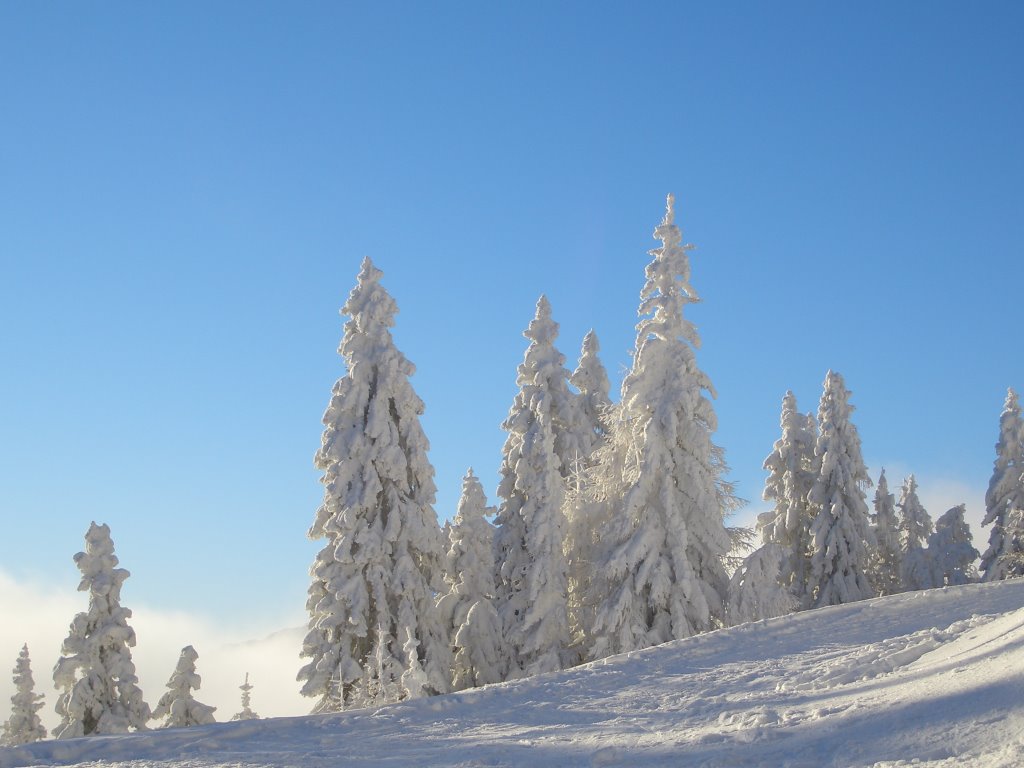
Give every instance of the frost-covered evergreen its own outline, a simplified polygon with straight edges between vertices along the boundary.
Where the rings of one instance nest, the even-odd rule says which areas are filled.
[[[745,558],[731,579],[729,590],[729,623],[733,625],[749,621],[755,621],[785,615],[796,609],[798,602],[788,589],[781,584],[782,570],[789,559],[789,554],[778,544],[769,541]]]
[[[883,467],[879,478],[874,499],[874,512],[871,518],[872,528],[876,541],[876,548],[872,557],[869,575],[876,595],[885,595],[896,594],[902,590],[902,551],[899,532],[900,521],[897,515],[894,495],[889,492],[887,480]]]
[[[603,555],[601,535],[608,525],[611,508],[607,495],[608,481],[615,479],[610,462],[622,453],[618,449],[621,431],[613,417],[608,433],[592,455],[589,463],[570,479],[564,504],[566,528],[566,554],[569,571],[568,587],[569,597],[568,604],[571,642],[567,666],[574,666],[586,660],[590,653],[591,639],[590,635],[598,602],[602,597],[594,587]]]
[[[609,395],[610,387],[607,371],[598,356],[600,347],[596,333],[591,329],[584,338],[577,367],[570,378],[570,382],[579,393],[579,401],[590,442],[590,452],[585,461],[578,462],[568,479],[567,495],[564,507],[566,519],[566,550],[569,569],[569,605],[570,629],[573,639],[571,657],[567,666],[575,665],[584,659],[586,651],[586,631],[592,623],[593,606],[585,602],[585,596],[594,578],[594,546],[598,529],[597,520],[593,515],[594,507],[593,467],[598,460],[597,453],[606,452],[611,435],[615,411]]]
[[[998,561],[999,567],[997,572],[1001,572],[1004,578],[1010,578],[1024,576],[1024,508],[1013,508],[1006,517],[1003,540],[1004,550]]]
[[[242,710],[231,717],[231,721],[237,721],[259,719],[259,715],[251,709],[251,692],[254,686],[249,683],[249,674],[246,673],[243,685],[239,686],[241,692],[241,702]]]
[[[986,582],[1024,575],[1024,427],[1017,393],[1011,388],[1008,392],[1000,420],[1000,435],[996,447],[997,456],[986,495],[986,514],[982,522],[983,526],[991,526],[989,545],[982,557],[981,568]]]
[[[686,305],[699,300],[690,282],[689,246],[683,245],[680,231],[674,222],[674,200],[670,194],[664,218],[653,234],[663,245],[649,253],[654,257],[646,269],[632,369],[623,382],[615,440],[594,474],[602,477],[598,499],[607,509],[595,517],[602,522],[595,576],[590,588],[594,610],[591,638],[592,658],[642,648],[722,626],[730,581],[723,564],[732,543],[723,519],[735,500],[729,483],[725,482],[723,454],[711,440],[717,422],[709,397],[715,395],[710,380],[697,366],[695,350],[700,343],[695,326],[683,316]]]
[[[62,720],[53,733],[56,738],[73,738],[87,735],[125,733],[132,729],[145,730],[151,713],[139,688],[130,649],[137,642],[134,631],[127,623],[133,612],[120,605],[120,591],[129,571],[119,567],[108,525],[93,522],[85,535],[86,549],[73,558],[82,575],[78,589],[89,593],[88,610],[74,617],[53,674],[54,683],[62,692],[55,707]]]
[[[564,367],[564,356],[553,346],[559,327],[552,320],[549,302],[542,296],[537,304],[536,315],[523,335],[531,341],[516,376],[519,389],[503,427],[508,433],[503,452],[498,493],[502,500],[497,515],[496,554],[498,574],[497,605],[509,647],[503,678],[512,678],[562,669],[569,640],[567,593],[567,563],[563,549],[565,533],[562,505],[565,494],[565,480],[589,449],[581,440],[579,404],[567,389],[568,372]]]
[[[521,387],[530,387],[530,392],[547,400],[544,408],[548,414],[553,438],[553,449],[558,461],[559,472],[563,478],[568,478],[593,450],[596,443],[593,425],[585,410],[590,401],[571,392],[569,386],[571,375],[565,364],[565,356],[554,346],[559,332],[559,324],[553,321],[550,302],[543,294],[537,302],[535,316],[523,335],[531,341],[517,372],[517,384]],[[596,379],[584,383],[595,388],[594,399],[600,401],[600,387],[595,337],[595,347],[590,359],[586,360],[587,373]],[[503,427],[510,430],[509,422],[524,406],[531,407],[531,402],[516,400]]]
[[[899,529],[902,543],[901,566],[901,578],[903,590],[910,591],[932,588],[937,585],[932,582],[932,565],[930,561],[930,552],[924,547],[933,530],[933,522],[921,503],[917,494],[917,483],[913,474],[904,480],[898,505],[900,510]]]
[[[419,421],[424,406],[408,381],[415,368],[395,346],[390,332],[398,307],[380,283],[381,271],[365,258],[356,285],[341,311],[348,318],[339,350],[348,372],[337,381],[323,419],[325,430],[314,463],[323,473],[324,498],[310,529],[310,538],[326,540],[313,565],[307,607],[311,618],[301,654],[310,661],[298,672],[303,694],[317,699],[314,713],[372,705],[447,691],[451,664],[448,642],[434,606],[435,595],[443,590],[443,541],[433,505],[435,495],[434,472],[426,454],[429,446]]]
[[[976,580],[977,576],[974,563],[981,556],[973,544],[970,528],[965,519],[965,505],[961,504],[950,509],[937,519],[934,532],[930,536],[928,542],[929,561],[932,569],[931,583],[933,587],[952,586],[966,584]]]
[[[487,506],[485,494],[480,482],[470,469],[464,478],[456,516],[450,532],[447,568],[449,591],[438,602],[439,613],[447,628],[454,653],[452,690],[456,690],[498,682],[502,679],[505,652],[501,621],[494,604],[495,593],[494,528],[485,518],[495,513],[494,508]]]
[[[898,504],[900,510],[899,529],[904,552],[925,547],[928,538],[934,530],[931,518],[921,503],[917,493],[918,486],[915,477],[912,473],[904,482]]]
[[[570,377],[570,382],[579,393],[579,401],[588,442],[588,456],[602,442],[609,432],[610,410],[612,406],[610,398],[610,385],[607,372],[598,355],[600,348],[598,337],[591,329],[584,337],[577,367]]]
[[[26,643],[22,648],[13,671],[13,682],[16,692],[11,698],[11,714],[0,730],[0,743],[7,746],[17,746],[34,742],[46,738],[47,732],[37,713],[43,706],[43,695],[35,693],[28,647]]]
[[[194,667],[199,655],[190,644],[182,649],[176,668],[167,683],[167,692],[162,696],[152,714],[152,719],[165,719],[164,727],[176,728],[210,724],[216,722],[214,715],[216,708],[199,702],[193,697],[192,692],[201,688],[201,678]]]
[[[819,473],[808,499],[817,509],[811,528],[813,542],[810,585],[810,606],[815,607],[847,603],[872,597],[873,591],[867,575],[875,539],[870,527],[865,488],[871,485],[863,460],[859,435],[850,418],[854,408],[849,402],[849,393],[840,374],[829,371],[826,377],[818,413],[819,434],[815,450]]]
[[[783,398],[780,422],[782,433],[763,465],[768,474],[763,493],[764,500],[774,502],[773,509],[760,515],[758,523],[763,543],[778,545],[782,556],[779,571],[780,584],[794,597],[799,605],[807,602],[812,547],[810,529],[814,514],[807,497],[816,477],[814,449],[816,437],[816,422],[812,414],[805,415],[798,412],[796,398],[789,390]]]

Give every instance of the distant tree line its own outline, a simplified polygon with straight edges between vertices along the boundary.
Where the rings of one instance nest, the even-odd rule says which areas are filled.
[[[989,547],[982,556],[974,546],[963,503],[945,511],[934,523],[920,501],[915,475],[904,479],[897,502],[890,490],[884,468],[880,473],[871,512],[866,504],[866,490],[871,484],[863,464],[857,432],[850,419],[849,395],[839,374],[829,372],[817,416],[799,413],[792,392],[787,392],[782,404],[781,435],[763,466],[769,472],[763,496],[774,508],[760,515],[757,526],[762,545],[743,560],[732,579],[730,613],[733,622],[775,617],[793,611],[908,591],[960,585],[983,579],[989,581],[1024,575],[1024,451],[1024,431],[1016,392],[1009,390],[1003,412],[996,461],[986,500],[985,525],[991,525]],[[981,556],[981,575],[974,567]]]

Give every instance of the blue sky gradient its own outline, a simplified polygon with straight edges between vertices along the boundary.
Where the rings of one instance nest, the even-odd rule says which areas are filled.
[[[628,360],[651,234],[671,190],[693,257],[693,283],[705,301],[689,313],[704,338],[698,361],[718,388],[719,433],[741,496],[758,501],[785,389],[812,411],[829,367],[845,375],[871,467],[889,466],[968,489],[971,517],[979,517],[1006,386],[1024,387],[1020,334],[1024,230],[1024,46],[1024,6],[1018,3],[646,3],[639,7],[576,3],[146,3],[65,4],[38,2],[0,4],[0,355],[0,517],[7,542],[0,569],[37,582],[77,585],[72,559],[91,520],[109,522],[122,564],[134,573],[125,591],[173,609],[271,623],[301,618],[314,546],[303,538],[321,494],[312,462],[330,389],[339,374],[340,308],[365,255],[372,256],[400,308],[395,340],[413,362],[439,488],[438,513],[453,515],[463,472],[472,464],[493,500],[506,416],[535,300],[548,294],[571,368],[586,330],[595,328],[616,387]]]

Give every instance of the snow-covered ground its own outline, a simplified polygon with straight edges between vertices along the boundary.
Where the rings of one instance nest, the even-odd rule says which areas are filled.
[[[429,699],[342,714],[229,723],[167,731],[56,742],[0,750],[0,768],[37,764],[78,764],[96,761],[115,766],[408,766],[798,766],[964,766],[1017,768],[1024,765],[1024,579],[913,593],[817,610],[725,630],[606,660],[566,672]]]

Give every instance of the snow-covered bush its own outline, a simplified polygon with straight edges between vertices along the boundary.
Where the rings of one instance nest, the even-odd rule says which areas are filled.
[[[728,622],[733,625],[745,622],[777,617],[794,611],[799,603],[789,590],[781,585],[780,577],[787,553],[779,544],[766,543],[746,557],[731,579],[729,591]]]
[[[975,562],[980,556],[978,550],[974,547],[970,528],[965,519],[965,505],[961,504],[948,510],[935,523],[935,529],[929,538],[927,550],[930,554],[929,562],[932,569],[931,583],[936,587],[961,585],[977,580]]]
[[[62,719],[53,734],[58,738],[71,738],[95,734],[113,734],[145,729],[151,713],[139,688],[130,649],[136,642],[135,632],[127,623],[133,612],[120,605],[120,590],[130,572],[119,567],[108,525],[93,522],[85,536],[86,549],[73,557],[82,575],[78,589],[89,593],[88,610],[74,617],[53,674],[54,683],[61,692],[55,709]]]
[[[164,727],[174,728],[208,724],[216,722],[213,713],[217,708],[199,702],[192,696],[192,691],[201,688],[201,678],[194,667],[199,655],[191,645],[182,649],[177,665],[167,684],[167,692],[161,697],[152,713],[152,719],[165,719]]]

